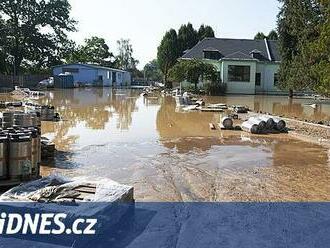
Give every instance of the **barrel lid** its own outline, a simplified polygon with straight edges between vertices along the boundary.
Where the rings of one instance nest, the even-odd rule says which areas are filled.
[[[16,133],[14,134],[10,134],[10,141],[17,142],[24,142],[31,141],[31,136],[28,135],[24,133]]]
[[[10,127],[5,130],[8,131],[10,133],[16,133],[16,130],[12,127]]]

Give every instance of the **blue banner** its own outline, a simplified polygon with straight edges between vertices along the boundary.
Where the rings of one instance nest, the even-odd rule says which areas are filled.
[[[290,247],[330,247],[330,203],[137,203],[133,204],[89,203],[64,203],[60,205],[49,203],[0,203],[0,247],[113,247],[117,248],[128,247],[148,248],[173,247],[273,247],[279,248]]]

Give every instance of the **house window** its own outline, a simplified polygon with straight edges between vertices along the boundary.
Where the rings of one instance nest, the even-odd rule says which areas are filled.
[[[228,81],[235,82],[250,82],[250,66],[245,66],[229,65],[228,68]]]
[[[220,53],[217,51],[204,51],[204,58],[207,59],[215,60],[219,60],[221,57]]]
[[[63,68],[62,71],[64,73],[79,73],[79,69],[77,68]]]
[[[279,77],[278,73],[275,73],[274,76],[274,86],[277,87],[279,83]]]
[[[110,71],[107,71],[107,79],[111,79],[111,75]]]
[[[256,78],[255,82],[256,86],[261,86],[261,73],[256,73]]]

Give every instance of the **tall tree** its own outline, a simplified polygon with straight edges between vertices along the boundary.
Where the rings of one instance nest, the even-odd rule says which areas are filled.
[[[0,2],[0,15],[3,25],[1,32],[3,37],[1,47],[5,48],[6,54],[14,57],[15,73],[19,74],[23,60],[28,63],[31,62],[40,67],[49,66],[54,60],[58,60],[59,51],[62,49],[62,45],[67,39],[67,32],[75,31],[75,26],[76,22],[70,18],[71,7],[68,0],[45,0],[41,1],[37,0],[4,0]]]
[[[155,59],[151,61],[144,66],[145,77],[149,80],[156,81],[161,81],[162,79],[162,73],[159,67],[158,61]]]
[[[310,69],[313,63],[308,57],[308,48],[310,43],[316,40],[319,36],[319,31],[318,26],[322,21],[322,17],[319,3],[315,0],[280,0],[282,6],[278,18],[279,45],[282,57],[282,62],[280,68],[280,86],[284,89],[288,89],[291,97],[293,94],[293,90],[301,90],[314,87],[315,79]]]
[[[271,30],[267,37],[269,40],[278,40],[278,35],[276,30]]]
[[[311,43],[309,47],[310,59],[313,65],[311,66],[312,74],[316,79],[317,84],[315,85],[314,89],[318,92],[327,96],[330,96],[330,0],[320,0],[321,7],[323,20],[319,25],[320,35],[318,39]]]
[[[85,40],[85,44],[84,44],[80,46],[71,48],[71,52],[68,52],[67,57],[67,62],[72,63],[78,62],[85,63],[89,63],[98,64],[104,66],[112,66],[113,61],[114,57],[112,53],[110,52],[109,47],[106,43],[105,39],[99,37],[93,36],[93,37],[86,39]]]
[[[266,38],[270,40],[278,40],[278,35],[276,30],[271,30],[269,34],[267,35],[266,36],[263,32],[259,32],[255,35],[254,39],[257,40],[262,40]]]
[[[159,66],[164,76],[164,81],[167,87],[168,85],[168,75],[169,71],[175,64],[180,55],[179,45],[178,38],[176,31],[173,29],[169,30],[171,31],[166,32],[165,36],[163,38],[159,47],[158,48],[157,58]]]
[[[133,48],[131,44],[129,39],[122,39],[117,41],[118,49],[118,54],[116,58],[116,60],[118,67],[124,70],[135,70],[137,65],[140,62],[134,58],[133,55]]]
[[[266,38],[267,37],[263,32],[259,32],[255,35],[254,39],[257,40],[262,40]]]
[[[202,25],[201,25],[198,31],[198,34],[199,40],[202,40],[206,38],[214,38],[215,36],[215,34],[213,28],[210,26],[205,26],[204,24]]]
[[[183,55],[184,51],[190,49],[196,45],[198,43],[199,39],[198,32],[196,31],[191,23],[186,24],[188,25],[182,25],[179,30],[178,32],[178,36],[180,56]]]

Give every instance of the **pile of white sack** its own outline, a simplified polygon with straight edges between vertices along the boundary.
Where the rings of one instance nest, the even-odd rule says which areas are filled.
[[[286,122],[280,118],[266,115],[262,115],[262,116],[251,117],[246,121],[242,124],[242,130],[249,132],[253,134],[260,134],[280,132],[285,132],[286,130]]]

